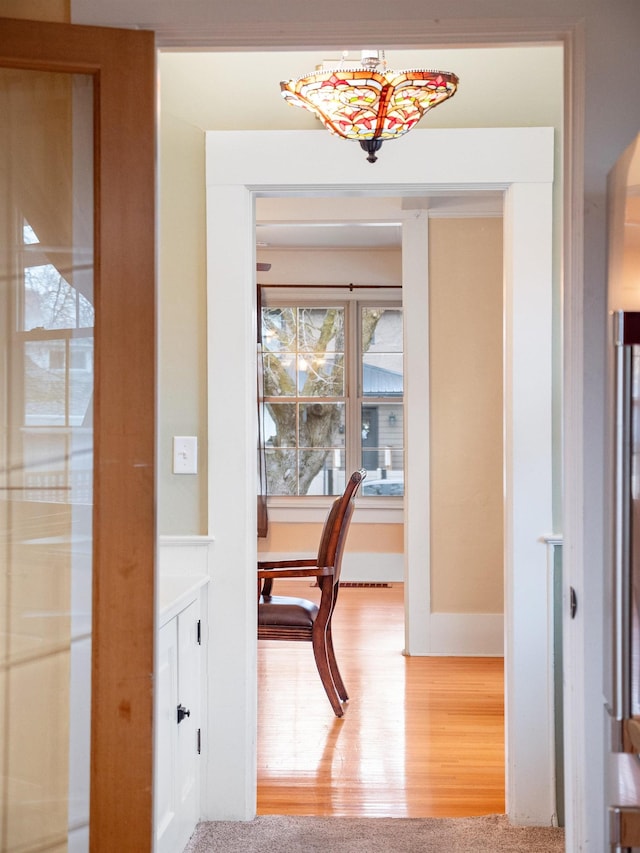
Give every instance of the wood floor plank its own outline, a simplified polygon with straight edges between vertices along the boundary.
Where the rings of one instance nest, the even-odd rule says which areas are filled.
[[[343,719],[335,718],[321,685],[309,643],[259,642],[258,814],[274,814],[416,817],[468,816],[504,812],[504,683],[502,658],[407,657],[402,654],[404,638],[403,586],[397,583],[389,588],[342,588],[334,620],[334,642],[341,671],[351,698]],[[307,581],[279,583],[277,593],[317,598],[317,591]]]

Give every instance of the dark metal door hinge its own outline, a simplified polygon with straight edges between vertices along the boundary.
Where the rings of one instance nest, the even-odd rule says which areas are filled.
[[[202,644],[201,627],[201,620],[197,620],[196,632],[197,644],[200,645]]]
[[[201,755],[201,730],[199,727],[197,730],[197,753]]]

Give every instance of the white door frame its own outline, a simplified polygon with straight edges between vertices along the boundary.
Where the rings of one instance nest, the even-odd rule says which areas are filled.
[[[211,654],[208,683],[209,746],[203,797],[205,819],[251,819],[255,813],[256,779],[256,555],[255,256],[255,196],[260,195],[425,195],[434,190],[504,190],[505,368],[505,630],[507,737],[506,787],[508,816],[518,824],[549,824],[555,811],[552,703],[549,699],[550,659],[546,548],[540,539],[552,531],[552,374],[552,219],[553,131],[547,128],[496,129],[416,130],[399,142],[386,145],[376,166],[368,164],[357,148],[317,131],[215,132],[207,133],[208,354],[209,418],[209,529],[215,540],[209,607]],[[424,448],[424,406],[429,396],[417,377],[424,374],[427,276],[405,283],[407,391],[407,484],[406,495],[408,623],[407,648],[411,654],[432,654],[431,617],[423,556],[428,553],[428,471],[418,459]]]

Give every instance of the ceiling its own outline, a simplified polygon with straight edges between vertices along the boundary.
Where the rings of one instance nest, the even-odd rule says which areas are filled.
[[[401,247],[402,229],[401,223],[369,223],[365,222],[349,223],[321,223],[313,222],[291,223],[258,223],[256,229],[257,249],[297,249],[318,248],[323,249],[346,248],[397,248]]]
[[[287,199],[285,204],[283,199],[257,199],[256,212],[257,219],[256,234],[257,249],[265,255],[271,250],[332,249],[400,249],[402,242],[402,222],[415,210],[428,210],[430,215],[439,217],[498,216],[502,214],[502,194],[498,192],[439,193],[431,197],[385,198]]]

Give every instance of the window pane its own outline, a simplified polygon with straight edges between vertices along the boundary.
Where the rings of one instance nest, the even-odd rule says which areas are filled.
[[[340,397],[344,396],[344,363],[342,354],[334,358],[323,355],[316,356],[300,356],[298,360],[298,381],[299,395],[305,397]]]
[[[60,340],[45,340],[24,343],[24,425],[46,425],[65,426],[66,420],[65,403],[66,399],[65,390],[66,379],[65,374],[65,342]]]
[[[331,448],[344,446],[345,418],[345,406],[341,403],[313,403],[311,404],[301,404],[299,414],[300,423],[299,428],[299,447]]]
[[[362,383],[362,395],[377,396],[402,395],[403,391],[403,341],[402,308],[370,308],[361,308]]]
[[[299,468],[300,472],[299,483],[299,494],[316,495],[338,495],[344,491],[345,483],[344,469],[338,465],[340,451],[319,451],[307,450],[300,452]],[[317,472],[311,477],[309,473],[313,471]]]
[[[265,405],[264,422],[265,447],[297,447],[297,424],[296,420],[297,410],[296,403],[276,403],[270,402]]]
[[[293,352],[296,348],[297,329],[296,324],[296,308],[262,308],[262,340],[263,348],[267,351],[286,351]]]
[[[276,496],[288,496],[297,495],[298,491],[297,472],[297,452],[294,448],[272,447],[267,445],[265,452],[265,460],[267,476],[268,494]]]
[[[341,481],[333,473],[335,469],[344,468],[343,455],[345,427],[345,406],[341,403],[290,404],[268,402],[265,408],[265,437],[267,484],[269,495],[335,494],[340,482],[344,483],[344,473]]]
[[[71,338],[69,345],[70,372],[69,379],[69,421],[72,426],[85,426],[91,423],[93,386],[93,337]]]
[[[264,397],[281,396],[296,396],[296,366],[295,357],[289,353],[279,354],[268,352],[263,356],[264,378]]]
[[[85,296],[69,284],[52,263],[37,266],[26,266],[24,272],[23,317],[23,329],[27,331],[38,328],[53,329],[91,327],[94,322],[94,308]]]
[[[371,479],[367,478],[363,483],[362,492],[364,496],[404,496],[404,483],[403,470],[400,468],[398,476],[382,477]]]
[[[297,451],[291,448],[267,448],[265,453],[269,496],[333,495],[342,494],[345,484],[344,457],[341,450],[336,449],[332,451],[309,449]]]
[[[298,347],[301,352],[310,352],[318,354],[329,352],[344,352],[344,309],[336,307],[325,308],[307,307],[300,307],[298,311]]]
[[[363,355],[362,375],[363,395],[374,396],[385,396],[396,395],[401,396],[403,392],[403,356],[395,354],[378,354],[370,355]]]
[[[362,325],[362,352],[390,352],[403,353],[402,308],[363,307],[361,311]]]
[[[262,332],[265,351],[264,364],[264,380],[267,487],[270,495],[335,494],[343,480],[334,471],[344,469],[344,460],[334,455],[344,447],[346,433],[344,394],[344,308],[332,306],[290,308],[265,307],[262,311]],[[297,398],[300,402],[296,405],[276,402],[281,397]]]
[[[403,407],[401,401],[397,403],[363,404],[361,410],[362,442],[362,465],[369,474],[363,485],[363,495],[404,495],[403,412]]]

